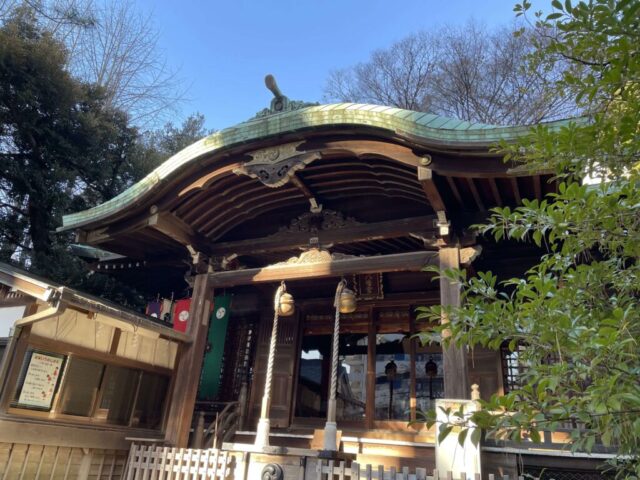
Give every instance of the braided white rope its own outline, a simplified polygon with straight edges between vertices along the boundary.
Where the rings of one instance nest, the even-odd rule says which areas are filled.
[[[340,297],[346,285],[346,281],[343,278],[339,283],[337,287],[334,301],[335,311],[334,330],[333,335],[332,358],[331,383],[330,386],[330,399],[337,399],[337,384],[339,349],[340,314]]]
[[[281,297],[286,291],[286,286],[283,281],[276,291],[274,299],[274,317],[271,335],[269,350],[264,397],[270,398],[272,383],[273,370],[275,358],[278,328],[279,314],[279,306]]]

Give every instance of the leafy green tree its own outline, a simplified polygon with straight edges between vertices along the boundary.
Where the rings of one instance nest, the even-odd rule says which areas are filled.
[[[517,441],[526,437],[539,442],[542,430],[555,430],[568,423],[573,425],[571,436],[573,449],[590,451],[596,443],[616,447],[619,454],[614,464],[619,478],[640,478],[640,310],[638,302],[640,289],[640,0],[593,0],[576,3],[552,1],[552,14],[533,13],[535,25],[549,33],[540,39],[531,60],[535,64],[564,61],[569,65],[553,89],[571,95],[588,116],[557,130],[538,125],[527,139],[516,145],[501,145],[507,159],[521,161],[521,168],[554,171],[560,184],[559,192],[542,201],[523,201],[521,208],[495,208],[486,224],[478,227],[481,232],[495,238],[534,243],[548,251],[525,277],[500,282],[490,271],[469,279],[460,271],[442,273],[462,286],[463,307],[448,309],[450,337],[444,341],[497,348],[507,338],[523,369],[521,387],[499,398],[494,396],[472,419],[490,434]],[[530,16],[530,3],[525,0],[515,8],[518,15]],[[422,314],[435,319],[440,317],[441,308],[424,308]],[[424,333],[425,340],[434,340],[433,335]]]
[[[142,142],[146,149],[146,154],[145,166],[152,169],[163,161],[195,142],[213,133],[215,131],[205,127],[205,118],[203,114],[195,113],[188,117],[178,126],[171,122],[167,123],[161,128],[147,132],[143,135]]]
[[[76,81],[65,69],[67,51],[50,33],[40,29],[28,10],[19,10],[0,30],[0,177],[0,251],[5,260],[16,259],[35,271],[72,286],[81,286],[87,271],[80,261],[69,254],[67,248],[71,238],[67,235],[53,235],[63,213],[88,207],[112,197],[142,175],[136,161],[140,150],[137,130],[129,127],[126,114],[106,105],[102,89]]]

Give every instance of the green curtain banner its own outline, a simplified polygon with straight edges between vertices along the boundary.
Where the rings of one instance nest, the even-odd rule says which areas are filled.
[[[204,356],[198,395],[198,400],[214,400],[218,395],[220,384],[222,363],[224,348],[229,317],[229,309],[231,301],[231,295],[224,295],[215,297],[209,325],[207,343],[207,349]]]

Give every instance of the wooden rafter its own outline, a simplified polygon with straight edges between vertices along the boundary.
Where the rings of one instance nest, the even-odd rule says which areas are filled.
[[[339,277],[344,275],[370,273],[406,271],[421,271],[426,265],[438,265],[438,253],[421,251],[407,253],[365,257],[359,257],[300,264],[279,264],[267,267],[223,272],[209,273],[209,283],[213,288],[263,283],[277,282],[283,280],[302,280],[312,278],[320,278]]]
[[[488,178],[492,194],[495,202],[497,206],[502,207],[503,203],[496,181],[494,178]]]
[[[482,211],[486,210],[486,208],[483,202],[476,186],[473,178],[467,178],[467,183],[474,199],[480,210]]]
[[[510,179],[515,199],[516,203],[516,204],[520,205],[522,202],[522,200],[519,188],[518,183],[517,177],[511,177]]]
[[[418,166],[417,171],[418,179],[420,182],[427,198],[434,211],[438,212],[441,211],[446,213],[447,210],[443,199],[434,181],[434,174],[433,170],[425,166]]]
[[[148,218],[147,225],[151,228],[163,234],[178,243],[194,251],[209,254],[210,247],[210,243],[206,237],[196,232],[186,223],[173,214],[166,212],[155,212]]]
[[[300,190],[310,203],[311,209],[313,211],[317,211],[321,209],[316,196],[306,184],[300,179],[298,175],[293,174],[290,179],[291,183],[297,187]]]
[[[542,194],[541,189],[542,191],[541,184],[541,180],[540,175],[536,175],[532,178],[534,190],[535,199],[542,200]]]
[[[310,246],[310,241],[314,236],[321,245],[333,245],[405,237],[415,234],[433,234],[436,230],[434,224],[436,216],[425,216],[423,217],[414,217],[383,222],[345,226],[335,230],[321,230],[313,232],[287,232],[283,234],[276,234],[268,237],[213,244],[210,249],[211,255],[225,255],[232,254],[245,255],[294,250]]]
[[[455,183],[455,181],[453,177],[448,176],[446,177],[445,177],[454,197],[458,203],[459,206],[464,206],[463,201],[460,193]]]

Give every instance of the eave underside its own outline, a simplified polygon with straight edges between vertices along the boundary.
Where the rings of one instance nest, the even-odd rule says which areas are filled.
[[[78,241],[128,257],[98,264],[102,270],[161,269],[168,267],[184,272],[191,264],[195,252],[224,263],[231,259],[243,268],[260,268],[298,255],[302,249],[314,246],[329,248],[332,252],[350,255],[385,255],[418,251],[435,244],[439,237],[438,222],[450,223],[452,235],[464,244],[468,226],[485,218],[489,209],[496,206],[518,206],[523,198],[540,199],[556,189],[550,175],[513,174],[500,158],[487,152],[440,152],[369,136],[333,135],[299,139],[296,143],[292,162],[298,162],[289,178],[278,186],[270,185],[261,178],[240,172],[261,152],[291,144],[287,138],[245,147],[236,153],[203,158],[198,168],[186,171],[149,198],[113,221],[89,225],[79,231]],[[322,216],[332,211],[343,223],[300,229],[296,222],[309,215],[314,205],[322,205]]]

